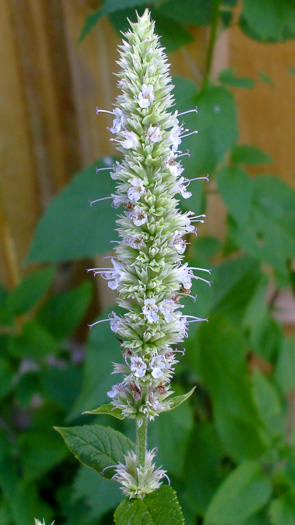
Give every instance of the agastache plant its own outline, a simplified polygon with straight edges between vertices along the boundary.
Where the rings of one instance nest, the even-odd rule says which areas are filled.
[[[197,234],[196,224],[203,221],[204,215],[197,215],[192,211],[182,213],[178,206],[178,196],[189,199],[192,194],[189,187],[191,182],[205,177],[190,179],[184,178],[181,157],[190,153],[183,153],[180,149],[183,139],[198,132],[185,129],[180,119],[183,114],[174,110],[173,88],[166,56],[154,31],[154,24],[147,9],[125,35],[120,49],[118,83],[121,93],[117,98],[115,110],[108,111],[97,108],[96,113],[106,112],[112,115],[111,140],[124,157],[111,168],[95,168],[97,172],[110,169],[110,176],[116,183],[115,193],[92,202],[90,204],[111,198],[113,208],[123,207],[117,221],[119,238],[112,261],[112,268],[93,268],[89,270],[107,280],[110,288],[118,292],[118,305],[126,311],[120,315],[112,312],[108,318],[92,324],[90,328],[102,322],[109,322],[112,330],[121,343],[123,362],[114,364],[114,374],[121,374],[123,379],[115,383],[107,394],[110,399],[109,413],[120,414],[120,418],[130,418],[136,420],[136,449],[128,451],[123,461],[114,466],[115,472],[112,478],[120,483],[123,493],[132,498],[141,498],[160,487],[167,471],[155,467],[154,460],[156,450],[147,451],[147,424],[162,412],[172,410],[191,395],[172,397],[171,381],[178,358],[184,352],[176,347],[187,337],[189,324],[208,320],[183,313],[182,299],[191,296],[192,280],[208,281],[193,272],[210,270],[189,267],[188,263],[183,263],[187,235]],[[197,107],[184,113],[196,112]]]

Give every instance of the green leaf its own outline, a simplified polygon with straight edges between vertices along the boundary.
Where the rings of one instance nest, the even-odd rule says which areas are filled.
[[[193,393],[196,387],[195,385],[188,393],[182,395],[171,397],[173,398],[169,398],[168,403],[169,401],[169,408],[168,408],[162,411],[165,412],[173,410],[176,408],[188,399]]]
[[[212,173],[224,155],[234,144],[237,140],[238,136],[236,106],[232,93],[227,89],[223,87],[209,86],[201,91],[197,92],[195,84],[191,81],[177,77],[173,79],[175,85],[175,89],[174,93],[178,110],[181,112],[194,107],[197,105],[199,112],[197,116],[193,113],[184,116],[185,126],[191,130],[198,129],[198,134],[183,140],[183,148],[189,148],[191,156],[189,160],[185,159],[183,163],[188,177],[194,177],[198,174],[205,173]]]
[[[9,351],[13,356],[21,359],[22,358],[41,359],[49,355],[56,354],[58,353],[58,347],[56,341],[48,331],[35,321],[28,321],[23,325],[22,334],[17,337],[11,337],[8,345]]]
[[[52,296],[40,310],[36,317],[39,323],[45,328],[59,341],[69,337],[77,327],[83,318],[86,312],[92,298],[92,284],[88,281],[86,281],[74,289],[67,292],[60,293]]]
[[[227,477],[214,496],[210,504],[206,514],[205,524],[216,525],[230,525],[247,518],[253,514],[267,502],[270,497],[272,489],[271,482],[267,475],[263,473],[258,463],[251,461],[247,461],[239,466]]]
[[[181,4],[178,0],[168,0],[162,4],[158,10],[165,14],[169,17],[179,22],[189,24],[193,24],[198,26],[209,25],[211,21],[212,0],[187,0]]]
[[[285,494],[279,498],[273,500],[270,506],[270,513],[271,521],[272,525],[295,525],[295,491],[290,491]]]
[[[14,315],[19,315],[27,312],[44,296],[53,280],[55,269],[49,267],[32,273],[23,280],[20,283],[10,294],[8,300],[8,307]]]
[[[128,8],[134,8],[138,6],[149,4],[149,5],[154,3],[153,1],[145,0],[106,0],[103,6],[100,10],[96,11],[87,17],[86,21],[79,38],[80,44],[88,34],[99,21],[102,18],[116,11]]]
[[[274,386],[258,369],[255,369],[252,378],[252,388],[254,400],[261,419],[265,424],[272,436],[284,435],[285,427],[281,403],[277,392]]]
[[[253,79],[244,77],[236,77],[235,74],[235,68],[227,68],[229,69],[224,69],[220,71],[218,78],[218,79],[221,83],[231,87],[249,89],[253,89],[255,84]]]
[[[259,76],[262,82],[271,86],[274,87],[274,84],[272,80],[269,76],[262,72],[259,72]]]
[[[241,226],[247,222],[251,208],[252,194],[252,182],[246,171],[238,167],[224,167],[217,173],[217,186],[222,198],[229,210],[229,212],[236,222],[240,224]]]
[[[8,360],[3,357],[0,357],[0,399],[4,398],[9,392],[12,389],[14,376],[14,372],[13,368]]]
[[[68,363],[66,367],[62,368],[58,368],[54,366],[43,368],[41,376],[41,383],[43,387],[43,396],[46,396],[53,401],[67,413],[70,411],[81,390],[82,380],[82,371],[80,366]]]
[[[110,415],[118,419],[122,420],[126,417],[122,414],[122,410],[117,408],[110,404],[104,404],[98,408],[93,410],[83,412],[83,414],[103,414]]]
[[[244,0],[240,25],[242,29],[247,35],[256,40],[266,42],[282,42],[295,37],[295,13],[294,9],[288,5],[288,1],[282,0],[261,0],[258,2],[255,0]]]
[[[195,514],[204,515],[209,503],[222,480],[222,476],[221,465],[224,452],[212,423],[205,421],[198,421],[194,427],[190,437],[187,449],[184,469],[185,475],[185,491],[187,494],[190,505]]]
[[[17,384],[16,389],[16,397],[19,404],[21,408],[27,409],[31,408],[32,398],[40,392],[40,380],[39,382],[40,376],[39,371],[35,371],[29,372],[21,376]]]
[[[65,428],[57,427],[56,429],[62,436],[70,450],[81,463],[93,469],[104,477],[109,478],[113,477],[113,469],[108,469],[102,474],[103,469],[124,461],[124,455],[134,448],[134,444],[129,439],[119,432],[114,430],[109,427],[106,428],[98,425],[86,425],[81,427]]]
[[[167,14],[167,16],[157,9],[152,10],[152,16],[156,23],[156,30],[157,34],[161,35],[161,44],[165,47],[167,52],[171,52],[176,50],[194,41],[194,37],[186,27],[185,25],[173,19]]]
[[[272,158],[268,154],[256,147],[248,145],[236,145],[233,149],[231,153],[231,157],[230,159],[232,163],[239,163],[253,165],[263,164],[268,163],[272,163]]]
[[[38,225],[26,262],[52,262],[74,260],[84,257],[92,257],[98,254],[102,254],[110,249],[110,240],[114,238],[114,231],[116,212],[111,206],[111,200],[101,201],[90,208],[88,200],[108,196],[114,191],[114,182],[105,172],[95,173],[95,166],[106,167],[101,161],[89,166],[76,175],[62,192],[52,200],[47,210]],[[104,224],[104,228],[99,228],[96,224]]]
[[[273,266],[279,272],[283,274],[288,274],[286,265],[286,261],[295,257],[295,192],[284,182],[276,177],[266,175],[257,177],[253,181],[253,198],[251,210],[248,223],[240,227],[235,223],[230,223],[230,235],[240,248],[245,250],[254,257],[261,261]]]
[[[295,337],[293,336],[292,338],[286,339],[285,338],[284,343],[281,348],[275,370],[275,376],[277,383],[280,387],[281,391],[286,395],[290,393],[295,387],[295,376],[294,372],[295,368],[295,354],[294,350],[295,346]]]
[[[164,525],[184,525],[184,518],[174,490],[171,487],[163,486],[162,487],[148,495],[143,499],[125,499],[116,510],[114,515],[115,523],[117,525]]]

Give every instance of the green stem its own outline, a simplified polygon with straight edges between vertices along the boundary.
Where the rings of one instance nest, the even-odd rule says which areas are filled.
[[[136,420],[136,450],[137,462],[138,466],[144,466],[145,464],[146,459],[147,439],[147,419],[145,416],[144,418],[140,420]]]
[[[219,13],[221,4],[221,0],[213,0],[212,12],[211,21],[211,26],[210,37],[207,55],[206,62],[205,70],[202,87],[204,88],[207,84],[211,73],[213,59],[214,53],[214,49],[216,41],[219,18]]]

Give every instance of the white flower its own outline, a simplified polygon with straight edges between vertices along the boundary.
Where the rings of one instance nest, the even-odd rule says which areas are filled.
[[[142,358],[135,356],[133,358],[132,356],[130,360],[131,362],[130,368],[131,372],[136,376],[134,377],[140,378],[144,377],[146,373],[147,367],[146,363],[144,362]]]
[[[156,143],[161,141],[162,140],[161,129],[159,125],[157,126],[150,126],[147,133],[147,137],[151,143]]]
[[[126,195],[124,194],[111,194],[111,197],[113,197],[112,206],[113,208],[117,208],[121,206],[119,205],[126,203],[127,201]]]
[[[113,399],[119,394],[121,394],[125,393],[126,389],[126,387],[121,383],[117,383],[115,386],[114,384],[111,390],[107,392],[108,398],[109,396],[112,400]]]
[[[115,312],[110,312],[112,313],[108,316],[110,320],[110,327],[113,332],[117,333],[120,327],[122,320]]]
[[[172,151],[175,152],[179,149],[178,148],[182,141],[180,136],[182,131],[182,128],[178,125],[174,125],[170,132],[169,138],[172,145]]]
[[[126,245],[131,247],[135,249],[138,249],[142,247],[144,243],[143,238],[141,237],[127,237],[129,236],[125,237],[124,241]]]
[[[155,99],[153,86],[149,85],[143,84],[141,93],[138,96],[138,103],[141,108],[147,108]]]
[[[113,266],[113,271],[107,274],[106,278],[109,280],[108,285],[108,287],[114,290],[117,289],[117,288],[122,277],[124,272],[123,273],[123,268],[121,264],[115,260],[111,259]]]
[[[176,161],[177,156],[172,153],[172,151],[166,163],[166,167],[169,169],[170,173],[176,177],[180,175],[184,170],[179,162]]]
[[[122,133],[125,138],[126,139],[121,142],[122,147],[126,148],[124,149],[129,149],[136,148],[139,143],[138,137],[137,136],[134,132],[130,131],[126,131]]]
[[[163,372],[166,367],[165,360],[164,356],[160,355],[153,357],[151,361],[150,362],[149,366],[152,371],[152,376],[156,379],[158,379],[162,377],[164,372]]]
[[[125,120],[122,110],[119,108],[115,108],[113,112],[115,116],[115,118],[113,121],[113,125],[111,129],[110,127],[110,131],[113,133],[119,133],[121,130]]]
[[[186,248],[186,244],[185,242],[179,234],[178,230],[177,232],[176,230],[174,240],[173,239],[173,244],[179,254],[183,254],[185,252]]]
[[[144,302],[143,312],[146,320],[150,323],[156,323],[159,319],[158,311],[158,307],[154,298],[150,299],[145,299]]]
[[[193,271],[188,268],[188,263],[186,263],[176,271],[179,273],[179,279],[183,286],[186,290],[190,290],[192,286]]]
[[[142,179],[141,179],[137,177],[132,179],[131,180],[130,182],[131,186],[127,192],[128,198],[133,202],[137,202],[140,198],[145,192],[146,190],[144,185]]]
[[[181,177],[177,182],[173,188],[175,192],[180,193],[182,197],[186,199],[191,197],[192,195],[192,193],[188,191],[187,192],[187,188],[184,183],[188,181],[183,177]]]
[[[128,216],[133,222],[136,226],[140,226],[147,222],[148,218],[146,213],[143,209],[139,208],[133,208],[135,209],[131,211]]]
[[[172,314],[175,308],[175,304],[174,301],[170,299],[165,299],[167,300],[163,300],[159,305],[159,309],[160,311],[163,315],[165,319],[168,323],[172,321],[173,319],[171,312]]]
[[[159,400],[152,391],[150,393],[147,398],[146,402],[147,406],[149,406],[155,411],[159,413],[162,407],[162,406]]]

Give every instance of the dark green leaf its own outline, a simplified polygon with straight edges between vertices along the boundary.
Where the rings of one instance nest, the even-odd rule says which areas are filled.
[[[275,377],[277,382],[280,387],[283,394],[287,395],[291,390],[295,389],[295,354],[294,350],[295,346],[295,338],[294,337],[285,340],[281,348],[276,366],[275,373]]]
[[[182,22],[188,24],[193,24],[199,26],[205,25],[209,25],[211,20],[212,0],[187,0],[181,3],[179,0],[169,0],[164,2],[159,9],[163,13],[168,17],[173,19],[178,22]]]
[[[269,76],[262,72],[259,72],[259,75],[262,82],[271,86],[274,87],[274,84],[272,80]]]
[[[106,172],[95,173],[95,166],[104,167],[102,163],[98,162],[86,168],[74,177],[71,182],[51,203],[38,225],[27,260],[27,262],[51,262],[73,260],[105,253],[110,247],[110,240],[114,238],[114,223],[116,212],[111,206],[111,200],[102,201],[90,207],[88,200],[108,196],[114,191],[114,182]],[[96,226],[103,223],[103,228]]]
[[[35,371],[36,372],[29,372],[21,376],[17,384],[16,391],[16,396],[20,407],[25,408],[31,408],[32,399],[36,394],[40,392],[40,384],[39,377],[40,379],[39,373]]]
[[[116,510],[114,516],[116,525],[164,525],[184,525],[184,519],[175,492],[171,487],[163,486],[162,487],[148,495],[143,500],[135,499],[125,499]]]
[[[280,272],[284,274],[287,272],[286,261],[295,257],[295,192],[284,182],[276,177],[267,175],[258,177],[253,180],[253,202],[248,223],[242,227],[238,227],[236,223],[231,225],[231,229],[230,234],[238,245],[254,257],[270,265],[272,265]]]
[[[295,37],[295,12],[293,8],[289,6],[285,0],[259,0],[259,3],[255,0],[244,0],[243,4],[243,8],[240,25],[243,31],[252,38],[259,41],[270,42],[282,42]]]
[[[270,509],[270,513],[271,521],[272,525],[295,525],[295,491],[290,491],[285,494],[279,498],[275,499],[271,504]]]
[[[261,419],[272,436],[284,435],[285,427],[281,403],[277,392],[273,384],[257,369],[255,369],[252,378],[252,388],[254,401],[259,413]]]
[[[114,407],[113,405],[109,404],[105,404],[94,410],[86,411],[85,410],[84,414],[96,414],[94,415],[101,414],[110,415],[120,420],[123,420],[125,416],[123,415],[122,414],[122,410]]]
[[[272,489],[270,480],[267,475],[263,473],[258,463],[251,461],[247,461],[235,469],[226,479],[220,487],[210,503],[206,516],[205,524],[216,525],[230,525],[247,518],[254,513],[266,503],[270,496]]]
[[[182,395],[171,397],[169,399],[169,408],[166,409],[165,412],[173,410],[176,408],[188,399],[193,393],[196,387],[194,387],[187,393]]]
[[[43,395],[47,396],[59,406],[67,413],[70,411],[81,390],[82,380],[82,372],[81,367],[78,367],[72,364],[68,364],[64,368],[48,367],[42,371],[41,381],[44,390]]]
[[[268,154],[256,147],[248,145],[238,145],[233,148],[231,155],[231,159],[230,159],[232,163],[239,163],[253,165],[269,163],[272,163],[272,158]]]
[[[226,69],[222,70],[219,74],[218,79],[221,83],[231,87],[249,89],[255,88],[254,87],[254,80],[250,78],[240,77],[236,77],[235,74],[235,68],[228,68],[230,69]]]
[[[235,221],[241,225],[245,224],[248,220],[251,207],[252,195],[252,182],[246,171],[238,167],[224,167],[217,173],[217,186],[222,198],[229,210],[230,215],[234,218]]]
[[[167,15],[162,14],[158,9],[154,9],[152,13],[153,18],[156,23],[156,30],[157,34],[161,35],[161,44],[166,48],[167,52],[171,52],[176,50],[194,41],[194,37],[186,27],[186,26],[178,21],[174,20]]]
[[[41,325],[34,321],[28,321],[23,326],[22,335],[10,338],[8,347],[10,352],[13,356],[21,359],[22,358],[41,359],[46,356],[58,353],[57,343],[50,333]]]
[[[212,173],[217,165],[223,157],[227,150],[229,150],[237,140],[238,136],[236,108],[233,96],[229,90],[223,87],[209,86],[203,90],[197,93],[195,84],[188,80],[175,78],[175,96],[178,110],[181,112],[191,109],[197,105],[199,110],[198,117],[194,113],[184,116],[185,126],[191,130],[198,129],[198,134],[183,140],[183,148],[189,148],[191,156],[184,164],[188,176],[196,177],[196,175],[203,173]]]
[[[45,328],[58,340],[62,340],[70,336],[77,327],[83,318],[86,312],[92,297],[92,284],[88,281],[86,281],[76,288],[67,292],[60,293],[50,298],[37,314],[37,320]]]
[[[70,450],[80,462],[93,469],[100,474],[107,478],[111,478],[114,474],[113,469],[108,469],[102,474],[103,469],[124,461],[124,455],[135,447],[129,439],[119,432],[114,430],[109,427],[106,428],[98,425],[86,425],[81,427],[63,428],[55,428],[62,436]]]
[[[44,296],[53,280],[54,274],[54,268],[49,267],[35,272],[26,277],[10,294],[8,300],[8,306],[14,315],[19,315],[27,312]]]
[[[0,357],[0,399],[1,399],[6,396],[6,395],[11,389],[13,385],[14,373],[14,372],[13,368],[8,360],[3,357]]]

